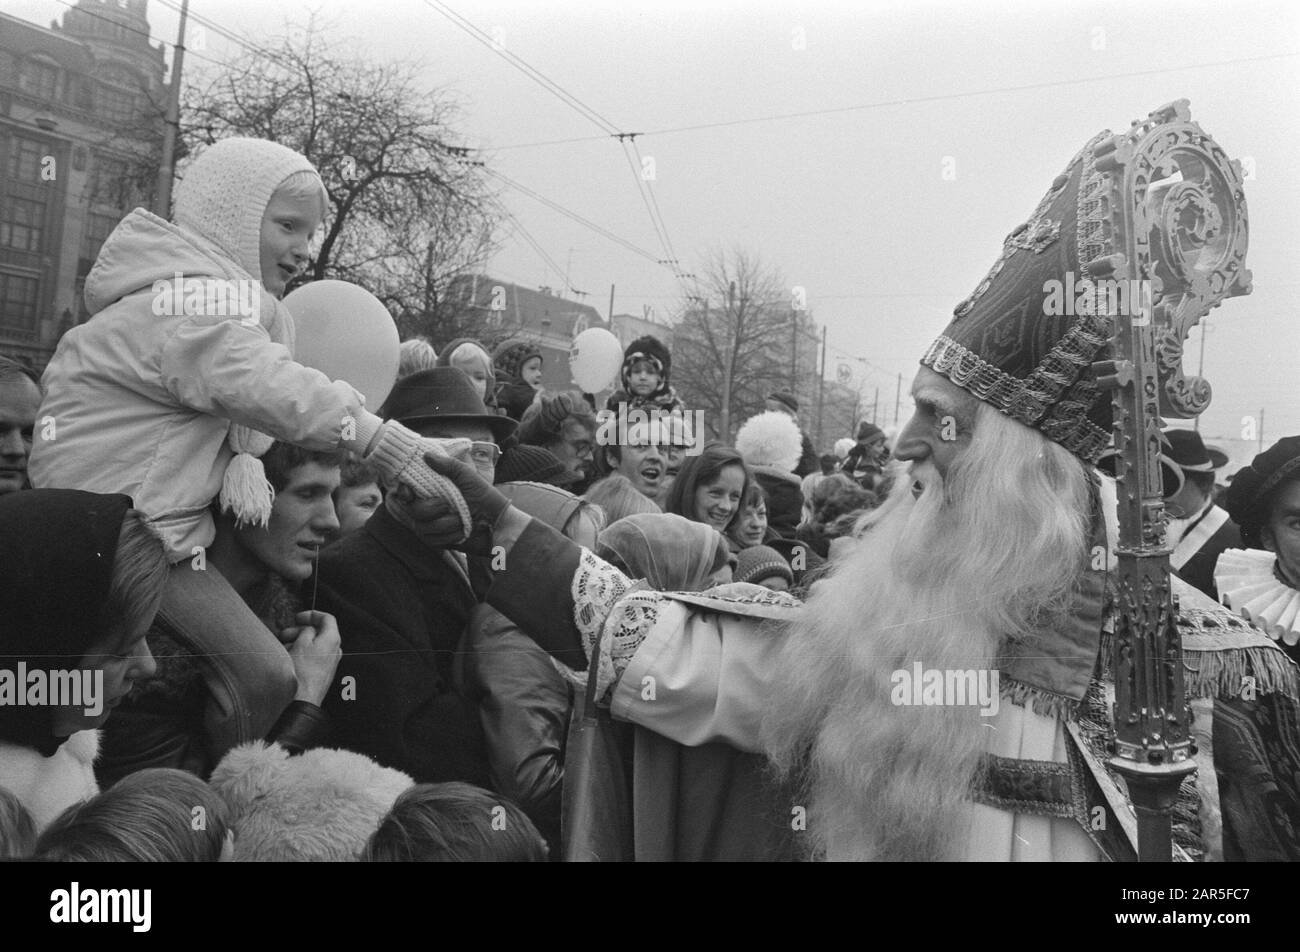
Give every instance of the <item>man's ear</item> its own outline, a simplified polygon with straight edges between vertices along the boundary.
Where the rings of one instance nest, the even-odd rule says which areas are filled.
[[[1271,527],[1266,525],[1259,532],[1261,543],[1267,551],[1277,554],[1276,542]]]

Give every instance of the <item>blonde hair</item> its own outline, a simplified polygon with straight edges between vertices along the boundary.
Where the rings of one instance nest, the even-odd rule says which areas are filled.
[[[0,860],[21,859],[30,856],[34,850],[37,838],[36,826],[33,817],[18,797],[6,788],[0,786]]]
[[[438,356],[435,350],[429,342],[423,338],[415,337],[402,342],[399,349],[400,355],[398,374],[399,380],[417,372],[432,369],[437,365]]]
[[[121,624],[124,639],[146,629],[153,619],[161,603],[170,570],[162,540],[147,524],[141,510],[129,509],[124,517],[113,561],[108,595],[104,607],[103,621],[106,628]]]
[[[280,194],[293,199],[303,199],[316,198],[319,203],[320,216],[322,221],[327,217],[329,208],[329,197],[322,179],[315,170],[302,169],[292,173],[279,184],[272,194]]]

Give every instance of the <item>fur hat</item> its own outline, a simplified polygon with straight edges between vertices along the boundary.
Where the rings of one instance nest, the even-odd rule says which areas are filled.
[[[293,757],[280,745],[257,741],[232,749],[215,769],[209,782],[229,808],[231,826],[235,831],[235,861],[354,861],[400,794],[414,784],[412,778],[398,770],[383,767],[364,755],[344,750],[312,749]]]
[[[506,380],[519,379],[522,367],[529,360],[535,357],[544,359],[542,352],[536,344],[525,341],[514,340],[501,343],[493,351],[493,362],[499,379]]]
[[[802,452],[802,436],[797,424],[790,416],[778,411],[766,411],[747,419],[738,432],[735,441],[735,448],[751,466],[767,466],[792,473],[799,463]]]
[[[855,444],[855,440],[850,437],[845,437],[836,441],[834,445],[834,454],[841,462],[845,459]]]
[[[296,171],[317,171],[306,157],[285,146],[263,139],[236,137],[222,140],[204,150],[190,167],[176,189],[173,218],[178,226],[215,244],[252,276],[261,281],[261,227],[263,217],[275,189]]]
[[[630,391],[629,379],[631,367],[636,361],[648,358],[658,363],[662,378],[660,390],[669,386],[671,367],[671,355],[663,343],[653,336],[645,335],[631,342],[625,350],[621,374],[623,389]]]

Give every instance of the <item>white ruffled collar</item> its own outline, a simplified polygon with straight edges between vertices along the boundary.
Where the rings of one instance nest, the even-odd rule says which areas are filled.
[[[1275,553],[1254,549],[1227,549],[1219,555],[1215,570],[1215,581],[1221,602],[1264,631],[1273,639],[1292,646],[1300,642],[1300,591],[1285,584],[1276,577],[1274,570],[1276,558]]]

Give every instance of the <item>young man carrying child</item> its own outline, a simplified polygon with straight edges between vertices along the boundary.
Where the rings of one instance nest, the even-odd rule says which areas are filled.
[[[137,208],[109,235],[85,284],[91,319],[64,335],[43,377],[45,394],[38,417],[52,422],[36,433],[29,467],[33,486],[128,494],[164,540],[174,568],[158,615],[221,668],[239,702],[210,725],[217,752],[264,735],[297,689],[291,657],[219,573],[195,569],[217,532],[208,506],[219,494],[240,522],[267,523],[272,495],[256,459],[276,438],[315,450],[350,449],[374,464],[386,482],[407,484],[424,497],[442,483],[419,458],[420,438],[400,425],[383,423],[354,388],[294,361],[295,321],[278,299],[309,259],[309,242],[326,213],[327,198],[321,178],[305,157],[271,141],[235,138],[212,145],[192,164],[176,191],[174,223]]]

